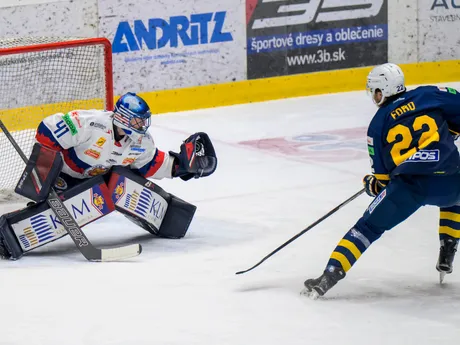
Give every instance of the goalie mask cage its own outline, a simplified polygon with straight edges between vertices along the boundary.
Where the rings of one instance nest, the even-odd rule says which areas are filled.
[[[100,109],[113,110],[112,55],[110,42],[104,38],[79,39],[50,37],[29,37],[25,38],[0,39],[0,118],[28,157],[34,143],[37,126],[43,118],[56,113],[66,113],[72,110],[85,109]],[[4,134],[0,132],[0,202],[13,198],[15,187],[25,165]]]

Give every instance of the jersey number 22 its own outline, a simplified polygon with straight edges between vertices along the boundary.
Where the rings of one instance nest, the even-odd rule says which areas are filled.
[[[395,142],[390,152],[395,165],[398,166],[418,151],[426,147],[433,142],[439,141],[438,127],[434,119],[425,114],[416,118],[415,119],[412,125],[412,130],[417,131],[424,130],[418,142],[418,145],[414,147],[410,147],[413,139],[411,128],[404,125],[399,124],[389,130],[387,137],[387,142],[391,143]],[[396,142],[399,135],[401,137],[400,141]],[[405,154],[401,152],[406,151]]]

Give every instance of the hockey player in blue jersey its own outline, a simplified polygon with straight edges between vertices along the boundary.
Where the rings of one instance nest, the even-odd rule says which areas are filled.
[[[422,86],[410,91],[406,90],[403,72],[398,65],[387,63],[374,68],[367,77],[367,90],[373,101],[379,108],[368,128],[367,141],[372,167],[372,175],[366,175],[363,180],[366,193],[375,198],[363,215],[341,240],[331,255],[324,272],[319,278],[306,280],[302,293],[314,298],[323,295],[345,276],[348,271],[373,242],[379,239],[384,232],[391,229],[406,219],[423,205],[435,205],[441,207],[439,228],[440,248],[439,258],[436,267],[441,275],[441,283],[445,274],[452,273],[454,258],[460,236],[460,199],[460,156],[454,141],[460,130],[460,92],[450,87]]]

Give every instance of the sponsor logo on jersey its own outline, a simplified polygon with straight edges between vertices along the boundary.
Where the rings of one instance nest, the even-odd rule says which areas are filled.
[[[79,128],[83,128],[82,127],[78,114],[79,115],[77,111],[72,111],[70,114],[72,117],[76,122]]]
[[[98,128],[104,130],[106,130],[106,126],[100,123],[96,122],[91,122],[90,125],[91,127]]]
[[[62,116],[63,121],[66,123],[70,130],[72,136],[76,135],[78,132],[78,131],[69,114],[64,114],[66,115]]]
[[[88,150],[84,151],[84,154],[89,156],[95,159],[99,159],[101,153],[95,150],[91,149],[86,149]]]
[[[137,146],[132,146],[129,148],[133,151],[141,152],[145,152],[145,148],[144,148]]]
[[[374,200],[371,204],[368,209],[368,212],[371,214],[380,203],[386,196],[386,189],[384,189]]]
[[[368,146],[368,151],[370,156],[374,156],[375,154],[374,147],[370,146]]]
[[[440,153],[439,149],[435,149],[433,150],[419,150],[419,151],[415,153],[403,162],[404,163],[417,162],[438,162],[440,158]]]
[[[105,144],[106,140],[104,137],[100,137],[97,141],[96,144],[98,147],[102,147]]]
[[[458,93],[457,92],[455,89],[448,87],[438,87],[439,90],[444,92],[448,92],[454,94]]]
[[[102,165],[96,165],[94,166],[89,168],[84,171],[83,175],[86,177],[90,177],[97,176],[103,174],[108,171],[108,168]]]
[[[373,138],[369,136],[367,136],[367,144],[371,146],[375,145],[374,144]]]
[[[122,165],[129,165],[133,163],[136,159],[137,158],[125,158],[122,163]]]
[[[112,153],[111,154],[116,156],[120,156],[123,154],[116,151],[112,151]]]

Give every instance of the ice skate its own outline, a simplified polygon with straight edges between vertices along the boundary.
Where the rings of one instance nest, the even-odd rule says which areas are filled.
[[[453,262],[457,249],[458,243],[458,239],[449,236],[441,241],[441,244],[438,261],[436,267],[436,268],[440,274],[440,282],[442,285],[445,275],[452,273],[453,269]]]
[[[324,272],[321,276],[315,279],[309,279],[304,282],[305,288],[301,291],[301,295],[309,296],[312,299],[316,299],[321,296],[322,296],[335,285],[337,282],[345,277],[345,271],[341,268],[330,266]]]

